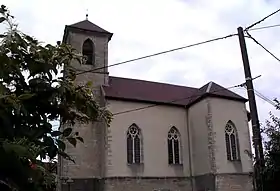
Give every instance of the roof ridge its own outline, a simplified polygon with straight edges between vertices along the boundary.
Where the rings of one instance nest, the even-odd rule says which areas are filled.
[[[108,86],[104,86],[105,97],[120,100],[140,101],[144,102],[168,104],[180,106],[189,106],[204,98],[207,96],[217,97],[239,101],[246,102],[247,100],[239,95],[213,82],[209,82],[200,88],[195,88],[184,86],[169,84],[165,83],[142,80],[138,79],[128,78],[113,76],[109,76],[109,82]],[[217,91],[221,87],[227,91]],[[179,101],[171,101],[175,99]]]
[[[211,80],[208,84],[208,86],[206,90],[206,94],[207,92],[208,94],[211,89],[213,82]]]
[[[187,86],[175,84],[168,83],[162,82],[158,82],[145,80],[132,78],[128,78],[115,76],[109,76],[109,78],[117,78],[125,80],[130,80],[142,82],[157,84],[161,84],[166,85],[179,87],[184,88],[189,88],[198,90],[198,88],[194,87]]]

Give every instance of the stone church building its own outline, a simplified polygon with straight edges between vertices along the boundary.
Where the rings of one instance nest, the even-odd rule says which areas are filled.
[[[75,162],[59,159],[58,168],[58,189],[65,191],[187,191],[230,191],[234,190],[245,191],[252,191],[252,161],[246,152],[251,152],[251,147],[248,123],[248,117],[245,105],[246,99],[215,83],[210,82],[199,88],[188,87],[141,80],[123,78],[110,76],[108,70],[108,44],[113,34],[88,21],[84,20],[75,24],[66,26],[62,42],[70,44],[79,52],[87,57],[87,63],[82,65],[72,62],[79,72],[86,70],[94,70],[77,76],[77,83],[84,83],[88,81],[93,81],[93,89],[100,104],[107,107],[114,115],[111,125],[107,127],[104,122],[96,122],[92,124],[82,125],[76,124],[75,127],[84,139],[84,143],[78,143],[76,147],[67,145],[66,151],[74,158]]]

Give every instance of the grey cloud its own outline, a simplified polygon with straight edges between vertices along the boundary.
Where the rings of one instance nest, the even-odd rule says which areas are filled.
[[[188,78],[186,76],[186,78],[184,77],[186,72],[181,70],[173,70],[175,71],[170,71],[170,73],[166,74],[163,76],[162,75],[162,80],[160,81],[173,84],[177,85],[180,85],[189,86],[188,82]]]
[[[201,41],[235,32],[238,26],[247,26],[280,7],[280,1],[254,0],[234,0],[222,1],[218,0],[208,1],[201,0],[193,1],[177,0],[161,1],[160,8],[157,1],[142,0],[141,2],[134,2],[122,0],[116,1],[111,0],[82,3],[78,1],[67,2],[63,0],[56,2],[51,0],[42,4],[34,0],[28,0],[28,2],[21,2],[14,0],[6,0],[5,4],[10,5],[23,30],[34,35],[43,41],[54,43],[62,38],[64,25],[73,23],[83,19],[85,14],[85,7],[89,7],[90,20],[115,34],[109,46],[109,63],[113,64],[117,62]],[[229,39],[190,48],[181,51],[133,62],[110,68],[110,74],[125,77],[138,78],[146,80],[153,80],[190,86],[199,87],[210,81],[214,81],[226,87],[245,81],[237,36]],[[280,80],[278,72],[278,63],[254,43],[247,40],[247,44],[253,76],[263,74],[262,78],[255,81],[257,89],[271,97],[278,96],[280,91],[276,83]],[[280,28],[252,31],[251,33],[267,47],[280,57],[278,42]],[[258,101],[258,107],[264,120],[271,107],[262,101]],[[278,24],[280,13],[255,27],[273,24]],[[245,95],[243,90],[233,90]],[[172,14],[166,14],[169,10],[174,10]],[[60,7],[64,7],[62,12]]]

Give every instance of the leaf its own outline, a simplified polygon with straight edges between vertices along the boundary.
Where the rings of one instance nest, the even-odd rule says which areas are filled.
[[[1,99],[11,96],[9,95],[1,95],[0,98]]]
[[[76,140],[77,138],[80,142],[84,143],[84,141],[82,137],[76,137]]]
[[[26,93],[28,94],[21,94],[18,98],[21,100],[26,100],[31,98],[36,95],[34,94]]]
[[[54,141],[52,137],[48,136],[44,136],[46,137],[43,137],[43,141],[46,147],[47,145],[49,147],[54,145]]]
[[[67,137],[68,136],[71,134],[72,130],[72,128],[66,128],[63,132],[63,136]]]
[[[56,76],[58,73],[58,71],[54,66],[53,71]]]
[[[3,143],[3,147],[6,151],[7,152],[13,152],[17,154],[18,156],[23,157],[33,158],[32,154],[28,151],[28,148],[24,147],[24,146],[12,143],[8,143],[6,142],[7,143]]]
[[[60,131],[52,131],[51,134],[53,137],[56,137],[61,135],[63,133]]]
[[[70,143],[75,147],[76,147],[77,142],[75,138],[69,137],[71,138],[67,138],[67,139],[69,142]]]
[[[65,150],[66,146],[64,142],[58,139],[56,140],[59,150],[60,148],[63,152]]]
[[[6,6],[5,5],[1,5],[0,12],[2,14],[6,12],[7,12]]]
[[[52,80],[52,75],[50,71],[48,71],[47,74],[50,81]]]
[[[54,159],[54,158],[57,154],[58,150],[56,146],[55,145],[47,148],[48,154],[48,155],[51,160]]]
[[[46,122],[43,124],[44,128],[48,129],[52,129],[52,124],[48,123],[50,122]]]
[[[0,17],[0,23],[1,23],[6,20],[4,17]]]
[[[61,150],[58,150],[58,154],[64,158],[73,162],[74,164],[75,162],[68,154]]]
[[[35,40],[31,37],[32,36],[27,35],[25,35],[26,40],[31,42]]]
[[[86,86],[90,87],[94,84],[93,83],[92,81],[88,81],[86,84]]]

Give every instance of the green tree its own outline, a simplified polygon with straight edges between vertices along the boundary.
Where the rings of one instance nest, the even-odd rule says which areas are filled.
[[[22,190],[26,191],[49,190],[53,189],[54,178],[46,169],[41,160],[46,159],[52,160],[58,155],[71,160],[71,156],[64,152],[65,148],[65,141],[69,141],[75,147],[77,140],[83,142],[83,139],[71,127],[75,122],[86,123],[97,120],[103,120],[109,125],[112,116],[108,109],[100,107],[95,100],[89,83],[82,85],[75,85],[74,81],[76,77],[75,71],[69,64],[74,60],[83,61],[80,55],[76,54],[74,49],[68,45],[64,44],[59,44],[54,46],[49,44],[44,45],[34,38],[18,30],[6,6],[2,5],[0,8],[0,23],[8,26],[7,31],[0,35],[0,143],[0,190]],[[51,123],[49,123],[54,120],[59,120],[64,124],[66,123],[69,127],[62,132],[53,130]],[[55,77],[63,67],[64,77]]]
[[[263,132],[266,138],[266,141],[264,141],[265,151],[265,165],[266,163],[264,174],[265,179],[264,190],[271,191],[279,191],[280,189],[280,136],[280,118],[275,116],[270,111],[270,119],[266,121],[265,126],[263,126]],[[279,110],[280,108],[280,104],[278,100],[275,100],[275,105],[277,110]]]

